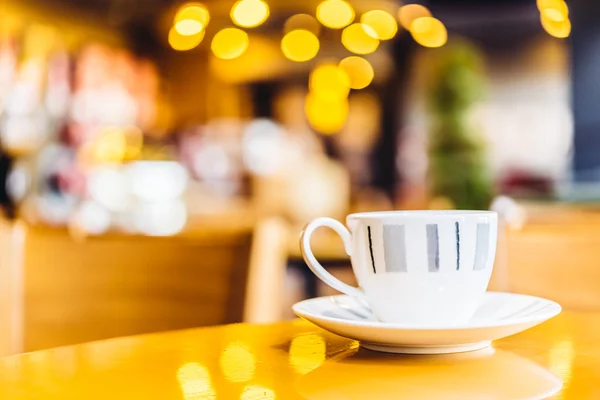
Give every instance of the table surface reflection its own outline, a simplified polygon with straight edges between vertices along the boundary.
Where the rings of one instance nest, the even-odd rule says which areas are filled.
[[[528,399],[538,398],[600,399],[600,313],[565,313],[533,329],[494,343],[492,348],[470,353],[440,356],[407,356],[378,353],[360,348],[359,343],[326,332],[309,323],[299,320],[272,325],[233,325],[128,337],[42,351],[0,359],[0,399],[194,399],[396,399],[400,398],[449,399]]]

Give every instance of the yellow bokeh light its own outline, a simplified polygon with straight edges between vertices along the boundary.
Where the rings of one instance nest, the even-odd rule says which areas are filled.
[[[201,31],[195,35],[181,35],[173,26],[169,32],[168,41],[170,45],[174,50],[181,51],[185,51],[190,50],[196,47],[203,39],[205,34],[205,30]]]
[[[325,361],[326,355],[326,343],[323,337],[315,333],[308,333],[296,336],[292,340],[289,351],[289,361],[291,366],[299,373],[303,375],[317,368]]]
[[[337,98],[345,98],[348,96],[350,89],[350,78],[344,70],[335,64],[323,64],[314,69],[311,73],[309,79],[309,86],[310,90],[317,93],[320,97]]]
[[[316,130],[324,134],[331,134],[338,133],[344,126],[348,116],[349,108],[347,97],[336,97],[320,96],[318,92],[311,92],[306,96],[305,109],[307,119],[311,126]],[[292,357],[292,349],[290,349],[290,357]],[[303,361],[296,357],[297,362]],[[292,348],[294,348],[294,342],[292,342]],[[313,356],[320,358],[316,354]],[[312,359],[311,360],[316,362],[316,360]]]
[[[127,141],[123,130],[116,128],[106,128],[99,136],[96,140],[94,146],[94,157],[96,162],[117,163],[122,162],[126,155],[127,147]]]
[[[270,13],[269,6],[263,0],[239,0],[233,5],[231,12],[231,19],[237,26],[248,28],[256,27],[262,24],[268,17]]]
[[[431,17],[422,17],[414,20],[410,26],[410,31],[412,36],[415,41],[425,47],[434,48],[443,46],[447,41],[447,30],[443,23],[438,19]]]
[[[334,29],[340,29],[350,24],[354,20],[355,14],[354,10],[349,3],[343,0],[324,0],[317,6],[316,15],[318,20],[325,26]]]
[[[368,54],[374,52],[377,48],[380,40],[376,39],[377,34],[370,26],[359,23],[355,23],[345,28],[342,33],[342,43],[348,50],[356,54]]]
[[[568,7],[565,1],[561,0],[537,0],[537,6],[540,12],[546,19],[557,22],[561,22],[568,19],[569,11]]]
[[[276,396],[274,391],[268,388],[262,386],[254,385],[247,385],[240,396],[240,400],[275,400]]]
[[[571,31],[571,23],[569,19],[561,21],[557,21],[546,18],[544,14],[541,14],[540,18],[542,26],[547,33],[554,37],[559,38],[565,38],[569,36]]]
[[[203,30],[203,26],[201,22],[194,20],[189,19],[185,19],[177,22],[174,26],[175,29],[180,35],[187,36],[195,35],[199,33]]]
[[[365,13],[361,16],[361,23],[370,27],[376,34],[375,38],[382,40],[387,40],[391,39],[396,35],[398,28],[395,18],[387,12],[382,10],[372,10]],[[370,34],[370,31],[366,32]]]
[[[240,29],[236,28],[226,28],[219,31],[213,38],[211,44],[211,48],[216,57],[227,60],[236,58],[242,55],[247,50],[249,43],[248,34]]]
[[[125,153],[125,159],[133,159],[140,155],[143,145],[143,133],[138,127],[132,126],[124,129],[124,134],[126,146]]]
[[[320,34],[321,25],[319,23],[315,18],[308,14],[296,14],[287,19],[284,25],[284,34],[288,33],[295,30],[305,30],[310,32],[317,36]]]
[[[398,18],[401,24],[406,30],[410,29],[411,24],[415,19],[425,17],[431,17],[431,12],[425,7],[421,5],[417,4],[409,4],[400,8],[398,12]]]
[[[355,89],[362,89],[368,86],[372,81],[374,77],[374,70],[370,63],[364,58],[356,56],[351,56],[343,59],[339,64],[340,68],[344,70],[350,79],[350,88]]]
[[[256,366],[256,360],[254,354],[246,347],[239,343],[231,343],[223,351],[219,359],[219,363],[224,377],[230,381],[235,382],[246,382],[250,380],[254,377]]]
[[[320,45],[318,38],[313,33],[303,29],[297,29],[299,30],[294,30],[286,34],[281,41],[281,49],[286,58],[298,62],[305,62],[315,57],[319,51]]]
[[[207,400],[212,400],[216,399],[216,393],[211,381],[210,373],[206,367],[195,362],[191,362],[185,364],[178,369],[177,373],[177,377],[183,393],[184,400],[196,400],[200,399]]]
[[[210,20],[210,15],[208,10],[205,6],[200,3],[187,3],[180,7],[175,16],[173,22],[174,25],[176,25],[180,22],[188,20],[194,21],[198,22],[201,26],[201,30],[205,28],[208,24]]]

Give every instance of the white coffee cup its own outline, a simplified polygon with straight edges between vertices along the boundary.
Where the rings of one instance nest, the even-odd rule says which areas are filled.
[[[467,321],[475,312],[489,283],[494,262],[497,238],[497,213],[490,211],[391,211],[350,214],[346,220],[349,230],[338,221],[330,218],[318,218],[309,223],[302,232],[300,246],[304,259],[316,276],[333,288],[350,296],[366,301],[379,321],[425,326],[441,326],[458,325]],[[338,233],[342,239],[346,253],[350,256],[354,273],[360,287],[356,288],[348,285],[335,278],[317,261],[310,248],[310,239],[313,231],[322,226],[329,227]]]

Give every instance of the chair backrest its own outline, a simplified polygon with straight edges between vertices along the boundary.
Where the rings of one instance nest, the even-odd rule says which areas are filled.
[[[65,229],[53,229],[28,225],[25,229],[21,261],[21,324],[22,350],[27,351],[112,337],[243,321],[252,237],[252,229],[249,225],[226,229],[211,227],[196,229],[191,235],[161,238],[117,235],[90,238],[76,243]]]

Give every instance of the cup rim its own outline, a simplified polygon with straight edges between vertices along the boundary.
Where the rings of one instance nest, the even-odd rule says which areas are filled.
[[[460,217],[497,217],[497,212],[488,210],[394,210],[392,211],[386,211],[364,212],[354,213],[347,216],[346,220],[355,219],[362,219],[375,218],[379,219],[384,218],[444,218],[450,219]]]

